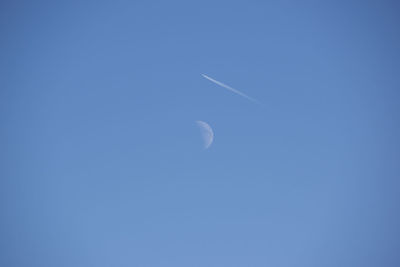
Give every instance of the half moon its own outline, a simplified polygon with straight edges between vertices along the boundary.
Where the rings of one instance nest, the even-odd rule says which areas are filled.
[[[214,134],[212,129],[210,126],[210,125],[203,121],[196,121],[196,123],[198,126],[200,128],[203,141],[203,148],[205,149],[209,148],[212,143],[214,138]]]

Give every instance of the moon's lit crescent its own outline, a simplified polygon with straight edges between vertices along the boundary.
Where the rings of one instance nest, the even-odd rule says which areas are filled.
[[[209,148],[212,143],[214,138],[214,134],[212,129],[210,126],[210,125],[203,121],[196,121],[196,123],[199,127],[200,128],[203,140],[204,149],[205,149]]]

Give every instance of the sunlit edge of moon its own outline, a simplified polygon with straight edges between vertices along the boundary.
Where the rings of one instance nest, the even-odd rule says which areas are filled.
[[[203,121],[199,120],[197,120],[196,123],[199,128],[200,128],[203,140],[203,149],[205,150],[209,148],[213,142],[214,138],[214,133],[210,125],[207,123]]]

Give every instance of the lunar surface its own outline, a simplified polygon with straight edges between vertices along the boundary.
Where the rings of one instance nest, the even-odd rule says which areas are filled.
[[[196,121],[196,123],[200,129],[203,141],[203,147],[204,149],[208,149],[211,145],[213,141],[214,137],[214,134],[212,129],[210,126],[210,125],[203,121]]]

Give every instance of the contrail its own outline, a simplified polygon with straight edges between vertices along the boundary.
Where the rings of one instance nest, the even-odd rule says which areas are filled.
[[[227,89],[241,96],[246,98],[251,101],[256,102],[257,102],[257,100],[248,96],[245,94],[233,88],[218,81],[211,78],[204,74],[202,74],[203,77],[213,82],[218,85]]]

